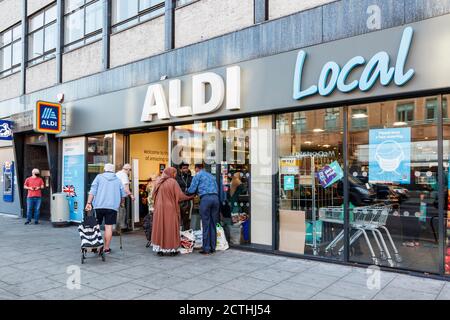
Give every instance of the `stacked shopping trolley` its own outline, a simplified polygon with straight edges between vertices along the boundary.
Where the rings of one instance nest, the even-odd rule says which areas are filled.
[[[380,264],[380,260],[386,260],[391,267],[395,266],[393,259],[387,244],[384,238],[384,234],[386,235],[392,248],[396,262],[400,263],[402,259],[394,243],[390,233],[386,226],[386,222],[389,215],[392,211],[392,205],[377,205],[379,204],[354,208],[350,209],[350,229],[355,233],[351,232],[350,241],[350,247],[363,235],[370,252],[372,260],[374,264]],[[343,207],[325,207],[319,209],[319,219],[325,222],[339,224],[343,224]],[[338,243],[344,239],[344,230],[342,230],[330,243],[325,249],[325,253],[332,252],[337,247]],[[374,249],[369,236],[370,233],[380,253],[379,258],[375,253]],[[343,254],[344,246],[343,244],[336,253],[339,255]]]

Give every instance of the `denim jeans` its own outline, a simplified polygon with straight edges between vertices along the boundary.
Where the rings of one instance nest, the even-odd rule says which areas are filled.
[[[33,216],[33,211],[34,213],[34,218],[35,222],[38,222],[39,220],[40,211],[41,201],[41,197],[30,197],[32,198],[27,198],[27,221],[29,221],[30,222]]]
[[[215,251],[217,239],[216,229],[216,225],[219,221],[219,209],[220,205],[219,200],[217,195],[205,195],[201,197],[200,206],[200,214],[202,223],[203,235],[203,250],[207,252]]]

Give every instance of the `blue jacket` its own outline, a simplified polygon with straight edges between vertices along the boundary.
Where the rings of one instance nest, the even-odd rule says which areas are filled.
[[[109,172],[105,172],[105,173],[97,175],[92,184],[89,194],[94,195],[93,205],[94,209],[109,209],[113,210],[118,211],[121,202],[121,198],[126,197],[126,194],[123,185],[120,180],[116,177],[115,173]]]

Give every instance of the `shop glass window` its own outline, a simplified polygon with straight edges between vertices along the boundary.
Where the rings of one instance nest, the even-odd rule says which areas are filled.
[[[357,129],[366,128],[368,124],[367,121],[368,116],[367,112],[367,108],[362,108],[358,109],[356,108],[352,108],[351,111],[351,124],[352,128]]]
[[[216,131],[216,122],[196,122],[192,124],[177,126],[173,127],[171,135],[172,146],[171,155],[171,165],[179,170],[181,164],[188,164],[191,174],[195,175],[195,163],[204,163],[204,170],[216,176],[217,172],[216,163],[216,152],[217,148]],[[200,217],[199,206],[200,202],[197,196],[193,202],[190,225],[193,230],[200,230]]]
[[[219,150],[220,170],[219,182],[221,197],[221,206],[225,233],[231,245],[263,245],[270,246],[272,242],[271,230],[272,226],[271,218],[272,214],[272,160],[272,116],[266,116],[256,117],[225,120],[219,122],[220,130]]]
[[[425,114],[426,105],[423,97],[412,102],[406,101],[388,101],[370,104],[368,108],[372,111],[368,114],[368,130],[350,131],[348,137],[348,200],[350,229],[349,230],[349,253],[351,262],[380,265],[388,267],[435,273],[439,273],[438,172],[438,160],[437,119],[426,122],[412,122],[413,105],[417,106],[419,114]],[[349,118],[353,114],[352,110],[361,106],[350,106]]]
[[[406,102],[408,103],[402,103],[397,105],[397,122],[401,123],[406,122],[410,122],[414,120],[414,103]]]
[[[88,137],[87,154],[87,164],[88,168],[87,183],[87,191],[89,191],[92,183],[95,178],[97,174],[104,172],[104,165],[107,163],[114,163],[113,155],[114,143],[114,138],[113,134],[107,134],[103,135],[99,135]]]
[[[225,120],[217,122],[200,122],[188,125],[176,126],[172,131],[172,145],[171,160],[173,165],[178,167],[182,163],[188,163],[193,174],[195,162],[205,164],[205,170],[216,176],[218,184],[221,203],[221,215],[226,238],[231,245],[261,245],[270,246],[272,242],[272,156],[271,148],[272,116]],[[200,230],[199,201],[195,198],[191,226],[194,230]]]
[[[295,113],[282,114],[277,116],[277,132],[279,187],[279,250],[285,252],[333,258],[343,260],[343,252],[338,251],[343,248],[343,237],[344,233],[343,222],[344,213],[343,184],[343,128],[339,121],[329,130],[323,120],[325,114],[331,114],[337,118],[343,119],[343,107],[324,110],[305,111],[306,120],[310,127],[301,131],[289,130],[289,132],[279,130],[278,124],[282,122],[292,124]],[[331,250],[334,242],[338,250]]]
[[[29,18],[28,22],[29,26],[28,41],[29,45],[28,54],[28,61],[29,65],[32,65],[54,57],[56,49],[56,38],[57,34],[56,25],[56,5],[52,5],[52,6],[41,11]]]
[[[101,35],[103,23],[103,8],[101,0],[73,0],[71,1],[66,1],[65,6],[65,37],[64,42],[66,50],[70,50],[87,44],[102,38]]]
[[[443,197],[444,201],[444,218],[445,216],[444,225],[445,229],[444,260],[444,270],[446,275],[450,275],[450,177],[449,173],[450,167],[450,123],[448,120],[448,115],[446,114],[447,102],[449,98],[450,100],[450,95],[443,95],[442,98],[443,115],[444,119],[443,130],[443,156],[444,178],[443,185],[444,183],[444,193]]]
[[[112,29],[114,33],[128,28],[138,23],[146,21],[160,15],[164,14],[165,2],[164,0],[112,0]]]
[[[4,31],[0,33],[0,78],[11,74],[20,71],[20,67],[22,58],[22,51],[21,36],[22,30],[21,23],[15,26]]]

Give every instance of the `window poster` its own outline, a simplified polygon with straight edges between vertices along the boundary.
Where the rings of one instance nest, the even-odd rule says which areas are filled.
[[[70,213],[70,221],[75,222],[82,222],[83,218],[83,212],[85,199],[85,187],[84,183],[85,179],[85,137],[79,138],[71,138],[63,140],[63,175],[62,179],[63,183],[63,191],[67,194],[69,203]]]
[[[318,179],[323,188],[326,188],[332,185],[336,182],[340,180],[344,177],[344,173],[341,167],[337,161],[335,161],[330,164],[323,167],[317,174]]]
[[[284,189],[285,191],[294,190],[295,188],[295,176],[284,176]]]
[[[411,144],[411,128],[388,128],[384,129],[373,129],[369,130],[369,183],[389,183],[410,184],[410,166],[411,158],[410,154]]]

